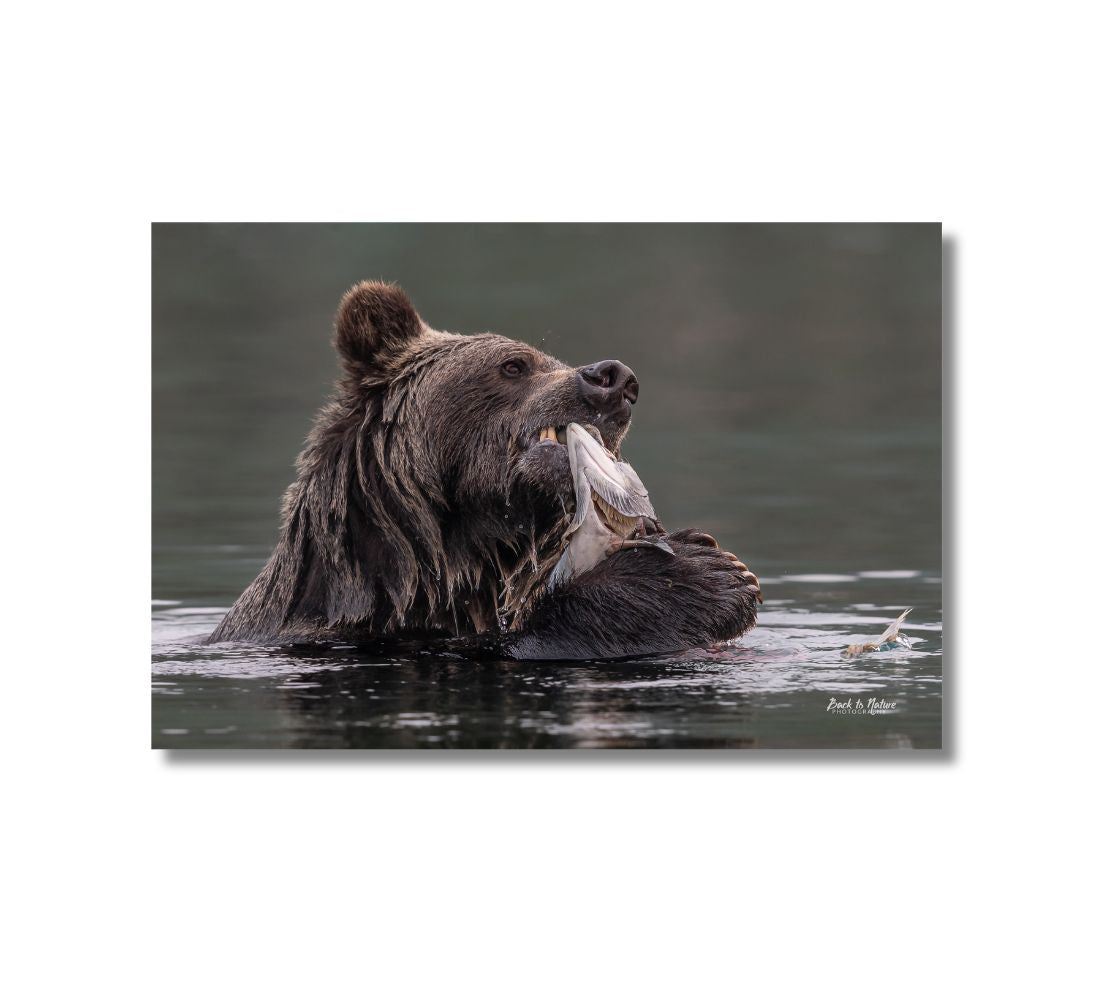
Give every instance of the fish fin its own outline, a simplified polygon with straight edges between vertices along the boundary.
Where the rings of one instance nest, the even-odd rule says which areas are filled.
[[[878,646],[890,642],[898,641],[898,632],[904,620],[913,609],[908,607],[891,623],[878,639],[874,640],[874,645]]]
[[[598,474],[598,470],[589,469],[585,470],[589,485],[603,500],[620,513],[630,517],[655,515],[647,494],[629,490],[607,478]]]
[[[546,586],[548,590],[552,590],[567,581],[572,575],[572,562],[570,554],[570,548],[566,547],[550,575]]]

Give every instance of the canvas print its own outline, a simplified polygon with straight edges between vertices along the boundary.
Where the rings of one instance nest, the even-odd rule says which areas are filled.
[[[934,750],[942,748],[942,238],[939,224],[159,224],[152,226],[153,446],[152,747],[163,749],[513,749]]]

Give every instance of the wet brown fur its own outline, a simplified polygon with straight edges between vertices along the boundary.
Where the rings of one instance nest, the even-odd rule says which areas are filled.
[[[564,448],[533,449],[540,428],[576,422],[599,429],[606,447],[616,454],[631,419],[629,402],[605,412],[590,402],[580,372],[529,346],[494,334],[465,336],[433,330],[422,321],[404,292],[395,285],[363,281],[344,296],[336,318],[335,344],[343,367],[332,398],[319,413],[297,464],[298,476],[283,496],[281,537],[270,560],[219,625],[210,640],[296,641],[519,636],[532,620],[524,648],[534,655],[592,655],[597,646],[582,637],[611,633],[611,567],[628,554],[612,555],[585,584],[597,588],[546,594],[544,585],[560,553],[560,539],[574,503]],[[754,600],[704,553],[691,546],[670,569],[651,559],[623,563],[616,603],[632,617],[602,649],[639,652],[726,638],[754,624]],[[671,618],[676,600],[685,619],[658,626],[660,633],[646,644],[634,639],[650,601]],[[678,598],[660,581],[648,600],[637,572],[678,574]],[[512,376],[504,368],[522,364],[525,373]]]
[[[227,616],[212,638],[292,639],[418,632],[457,635],[492,631],[502,615],[511,626],[558,559],[563,520],[571,505],[562,483],[545,483],[517,464],[518,441],[540,427],[594,417],[579,397],[576,371],[526,345],[491,334],[465,336],[434,331],[422,323],[405,294],[395,285],[365,282],[350,289],[337,312],[335,342],[343,368],[332,400],[321,410],[297,463],[298,477],[283,497],[281,541],[267,566]],[[503,375],[500,365],[514,358],[527,362],[530,371],[516,380]],[[603,436],[616,452],[625,428]]]

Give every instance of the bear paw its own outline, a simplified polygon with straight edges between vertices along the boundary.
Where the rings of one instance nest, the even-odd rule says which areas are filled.
[[[758,577],[732,552],[720,549],[717,541],[711,534],[695,529],[685,529],[675,533],[671,537],[673,541],[709,547],[719,550],[720,555],[731,563],[732,567],[739,573],[745,582],[747,590],[754,595],[756,600],[760,605],[764,602]]]

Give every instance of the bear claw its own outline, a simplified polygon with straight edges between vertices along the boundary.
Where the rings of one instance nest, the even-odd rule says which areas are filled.
[[[759,603],[763,603],[763,599],[760,584],[756,575],[733,553],[724,551],[723,554],[741,574],[742,578],[746,581],[748,591],[755,595]]]

